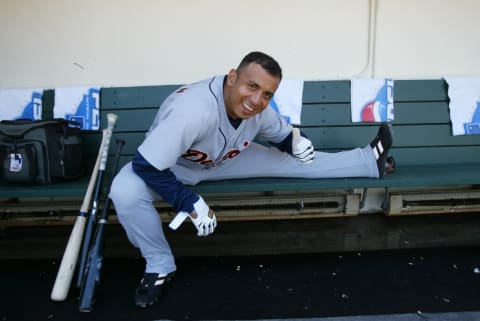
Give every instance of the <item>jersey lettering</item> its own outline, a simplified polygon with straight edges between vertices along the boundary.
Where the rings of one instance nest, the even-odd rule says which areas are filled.
[[[222,162],[226,160],[226,159],[230,159],[233,158],[238,155],[241,151],[237,149],[236,149],[228,151],[228,152],[223,156],[221,160]]]
[[[241,150],[237,149],[232,149],[227,152],[220,160],[221,161],[215,162],[214,160],[208,159],[208,154],[204,152],[196,150],[189,150],[181,156],[183,158],[190,161],[202,164],[202,165],[206,165],[207,168],[215,167],[223,162],[228,159],[231,159],[235,157],[239,154],[240,154]]]
[[[209,156],[205,153],[200,151],[194,150],[189,150],[184,154],[182,156],[183,158],[194,162],[201,162],[205,161],[208,157]]]

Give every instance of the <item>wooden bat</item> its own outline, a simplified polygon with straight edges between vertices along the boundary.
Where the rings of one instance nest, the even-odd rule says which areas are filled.
[[[90,247],[88,258],[86,263],[82,280],[79,303],[79,311],[84,312],[91,312],[93,309],[93,305],[96,286],[100,281],[100,275],[103,262],[103,253],[104,241],[105,227],[107,223],[110,200],[108,196],[113,179],[117,171],[121,151],[125,143],[123,140],[117,140],[116,143],[117,147],[115,157],[112,173],[105,198],[104,205],[97,227],[91,248]]]
[[[54,301],[64,301],[68,295],[78,256],[84,232],[86,219],[91,201],[92,194],[100,166],[101,161],[101,157],[105,149],[108,151],[109,142],[113,131],[113,128],[118,117],[114,114],[109,113],[107,117],[108,124],[107,128],[103,130],[102,141],[99,151],[81,207],[79,215],[77,217],[68,241],[63,256],[50,297]]]

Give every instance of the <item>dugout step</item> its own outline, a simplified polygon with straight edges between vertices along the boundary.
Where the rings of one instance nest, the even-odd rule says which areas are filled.
[[[217,220],[222,221],[279,220],[353,216],[360,214],[360,194],[347,190],[331,190],[333,191],[303,192],[277,192],[226,194],[207,194],[204,199],[215,211],[217,215]],[[78,198],[52,198],[48,200],[41,199],[15,200],[2,200],[0,208],[0,228],[4,228],[16,226],[53,226],[72,225],[78,215],[82,200]],[[168,223],[176,214],[171,206],[162,201],[155,204],[161,216],[163,222]],[[111,214],[108,224],[118,224],[112,205],[110,208]],[[99,202],[99,209],[103,209],[103,198]]]
[[[456,190],[436,191],[430,192],[426,191],[420,192],[392,192],[389,196],[389,206],[386,214],[391,216],[398,215],[442,214],[463,213],[470,213],[480,211],[480,190],[476,189],[470,190]]]
[[[242,194],[229,195],[205,196],[206,203],[216,212],[217,220],[222,221],[265,220],[298,219],[328,217],[351,216],[359,215],[360,195],[352,192],[340,191],[327,193],[323,192],[315,193],[265,193],[240,195]],[[163,203],[159,203],[157,206],[162,214],[166,216],[164,220],[169,221],[175,215],[170,207]]]

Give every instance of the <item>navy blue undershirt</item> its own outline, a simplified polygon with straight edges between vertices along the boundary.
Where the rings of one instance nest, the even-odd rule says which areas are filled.
[[[147,185],[160,195],[164,201],[173,206],[177,212],[184,211],[190,213],[194,211],[193,204],[199,200],[199,196],[194,193],[190,190],[182,183],[178,181],[174,173],[170,169],[160,170],[157,169],[153,166],[137,151],[132,162],[132,166],[135,173],[143,179]]]

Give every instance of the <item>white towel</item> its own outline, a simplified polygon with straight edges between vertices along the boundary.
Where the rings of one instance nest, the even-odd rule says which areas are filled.
[[[394,119],[394,103],[393,105],[394,80],[387,78],[374,78],[372,79],[355,79],[351,80],[351,106],[352,122],[392,122]]]
[[[81,128],[85,130],[98,130],[100,126],[99,121],[99,111],[100,101],[99,88],[95,87],[61,87],[55,89],[54,118],[64,118],[69,120],[73,120],[81,124]]]
[[[450,117],[452,124],[452,133],[454,136],[459,135],[467,135],[480,134],[480,77],[444,77],[444,78],[448,84],[448,95],[450,99],[449,107],[450,111]]]
[[[8,120],[23,119],[40,120],[42,117],[42,101],[43,89],[33,88],[31,89],[0,89],[0,120]]]
[[[304,81],[302,80],[293,80],[283,79],[280,84],[274,96],[270,101],[270,106],[274,109],[289,123],[297,125],[300,125],[301,121],[301,116],[302,104]]]

